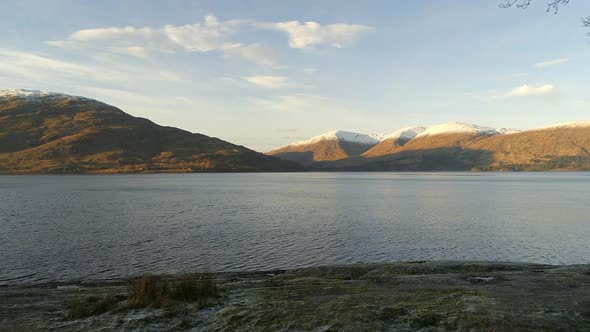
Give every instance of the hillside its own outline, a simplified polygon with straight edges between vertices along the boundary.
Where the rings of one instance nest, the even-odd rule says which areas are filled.
[[[501,128],[490,128],[461,123],[449,123],[428,127],[418,127],[404,128],[384,137],[381,141],[360,155],[334,160],[319,160],[307,166],[313,170],[356,171],[445,171],[490,170],[506,171],[517,170],[590,170],[590,122],[572,122],[526,131]]]
[[[291,171],[302,170],[298,164],[265,155],[219,139],[192,133],[176,128],[160,126],[146,119],[134,117],[113,106],[91,99],[60,94],[25,90],[5,90],[0,92],[0,173],[120,173],[143,172],[228,172],[259,171]]]
[[[361,155],[381,141],[381,136],[362,134],[344,131],[333,131],[314,137],[309,140],[297,142],[266,153],[283,159],[297,162],[303,165],[307,166],[319,161],[333,161]]]

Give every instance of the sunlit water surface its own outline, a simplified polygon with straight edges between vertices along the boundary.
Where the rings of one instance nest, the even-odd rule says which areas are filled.
[[[590,173],[300,173],[295,174],[194,174],[85,176],[0,176],[0,285],[113,278],[154,272],[269,270],[329,264],[410,260],[471,260],[522,261],[557,264],[590,263]]]

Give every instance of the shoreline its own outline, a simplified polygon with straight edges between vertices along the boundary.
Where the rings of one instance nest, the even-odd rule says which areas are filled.
[[[290,270],[239,272],[223,272],[211,274],[218,286],[220,293],[204,302],[174,302],[168,307],[129,308],[124,306],[129,297],[129,284],[134,278],[83,281],[72,283],[46,283],[37,285],[0,287],[0,330],[16,331],[35,330],[73,331],[78,330],[149,330],[280,331],[426,330],[432,331],[475,330],[481,331],[528,330],[582,330],[590,328],[590,264],[554,265],[523,263],[463,261],[419,261],[409,262],[322,266]],[[109,293],[121,301],[105,313],[77,319],[66,319],[69,302],[103,295]],[[173,282],[182,277],[177,275],[161,275],[162,282]]]

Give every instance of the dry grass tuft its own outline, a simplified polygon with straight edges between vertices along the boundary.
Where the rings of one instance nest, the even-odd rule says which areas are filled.
[[[181,277],[180,281],[173,283],[170,288],[170,298],[180,301],[191,302],[197,302],[205,301],[209,298],[214,297],[218,297],[219,295],[217,284],[213,277],[209,274],[200,274],[192,273],[190,274],[186,274]]]
[[[107,312],[115,308],[117,303],[121,302],[121,299],[116,297],[109,293],[102,297],[92,296],[87,297],[84,301],[80,300],[75,300],[69,303],[66,315],[66,319],[71,320],[75,320],[85,318],[91,316],[99,315]]]
[[[128,304],[132,307],[145,307],[149,306],[160,307],[163,303],[168,292],[168,285],[161,279],[163,278],[157,276],[146,274],[139,279],[130,283],[128,293],[129,293]]]
[[[171,301],[196,302],[205,302],[210,298],[219,296],[219,291],[215,279],[209,274],[192,273],[181,276],[179,280],[164,280],[158,276],[146,275],[131,283],[129,287],[129,305],[132,307],[145,307],[149,306],[156,307],[161,307]]]

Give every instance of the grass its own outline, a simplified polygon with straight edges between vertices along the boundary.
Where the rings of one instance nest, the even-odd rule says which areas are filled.
[[[70,320],[74,320],[102,314],[107,312],[116,307],[116,305],[122,300],[116,297],[109,293],[101,297],[93,296],[89,296],[84,300],[74,300],[68,304],[68,309],[66,314],[66,318]]]
[[[219,296],[219,292],[217,284],[210,274],[192,274],[187,274],[181,277],[180,281],[173,283],[170,287],[170,298],[180,301],[191,302],[200,302],[209,298]]]
[[[206,303],[208,299],[219,296],[219,291],[216,282],[212,276],[208,274],[191,273],[182,275],[179,280],[165,280],[160,277],[151,275],[145,275],[133,282],[129,286],[129,305],[133,307],[161,307],[171,301],[194,302]]]
[[[216,280],[209,274],[192,273],[183,275],[177,279],[165,279],[161,277],[147,274],[129,283],[128,288],[128,296],[107,294],[103,296],[92,295],[72,301],[67,306],[66,319],[75,320],[98,315],[117,309],[117,311],[125,311],[130,309],[151,307],[156,308],[161,308],[166,317],[176,316],[177,302],[197,302],[202,306],[208,305],[208,299],[218,297],[220,293]],[[126,299],[128,303],[118,305]]]
[[[147,306],[159,307],[163,304],[168,291],[168,284],[163,281],[161,277],[152,275],[147,275],[147,274],[136,280],[131,282],[128,291],[129,295],[128,304],[132,307],[149,307]]]

